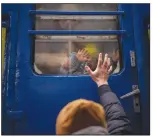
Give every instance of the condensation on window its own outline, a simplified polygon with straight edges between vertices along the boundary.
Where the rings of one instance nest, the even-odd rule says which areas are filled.
[[[36,9],[39,10],[50,10],[57,11],[55,10],[60,11],[116,11],[118,6],[118,4],[114,4],[100,3],[84,3],[78,4],[72,3],[74,4],[70,4],[62,3],[64,4],[58,3],[47,3],[45,4],[36,4]]]
[[[98,54],[101,53],[103,54],[108,53],[109,56],[112,60],[117,61],[118,59],[118,52],[115,51],[117,51],[119,46],[118,43],[117,36],[114,35],[110,36],[53,36],[37,35],[35,41],[35,61],[34,66],[36,73],[40,74],[67,75],[79,74],[82,75],[87,74],[85,70],[84,71],[84,66],[87,65],[91,67],[94,70],[97,64]],[[87,58],[83,59],[85,60],[80,60],[78,56],[79,52],[77,52],[85,49],[88,53]],[[120,68],[117,68],[120,66],[116,67],[115,68],[113,72],[118,73]],[[88,59],[89,56],[89,61]]]
[[[36,22],[35,29],[40,30],[114,30],[118,29],[117,24],[117,16],[83,16],[68,16],[44,15],[36,15]]]
[[[84,68],[85,64],[89,66],[94,70],[96,66],[97,62],[98,55],[100,52],[104,55],[106,52],[110,56],[113,68],[112,73],[118,73],[120,70],[119,49],[119,45],[118,36],[114,35],[108,35],[110,36],[103,35],[99,36],[99,35],[90,36],[90,35],[83,36],[79,35],[74,36],[70,35],[65,36],[41,35],[35,35],[35,47],[34,68],[35,72],[39,74],[62,75],[86,75],[87,73]],[[38,30],[118,30],[118,21],[117,16],[70,16],[36,15],[35,22],[35,29]],[[117,4],[37,4],[36,7],[37,10],[44,10],[65,11],[113,11],[117,10]],[[88,57],[87,54],[84,60],[80,59],[78,55],[83,54],[84,50],[88,53]]]
[[[117,24],[117,16],[105,16],[107,15],[99,16],[82,16],[84,15],[78,16],[74,16],[68,15],[70,16],[58,15],[36,15],[35,29],[40,30],[82,30],[114,30],[118,29]],[[78,12],[85,11],[116,11],[117,9],[117,4],[37,4],[36,9],[39,10],[44,10],[63,11],[80,11]]]

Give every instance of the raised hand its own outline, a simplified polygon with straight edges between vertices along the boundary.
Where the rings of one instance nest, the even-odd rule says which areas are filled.
[[[89,53],[84,49],[81,50],[80,49],[76,55],[76,57],[77,57],[79,61],[84,62],[92,60],[91,59]]]
[[[108,58],[108,54],[105,54],[104,62],[102,64],[102,53],[99,54],[99,55],[97,67],[95,71],[93,71],[89,68],[91,67],[85,66],[85,68],[86,70],[93,80],[97,83],[98,87],[105,84],[109,84],[107,83],[109,75],[112,70],[112,66],[109,65],[111,65],[110,60],[110,58]]]

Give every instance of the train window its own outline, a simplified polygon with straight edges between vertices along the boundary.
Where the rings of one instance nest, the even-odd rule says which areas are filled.
[[[118,73],[120,70],[119,45],[118,36],[114,35],[105,36],[103,35],[99,36],[97,35],[91,36],[92,35],[82,36],[78,35],[74,36],[68,35],[62,36],[40,35],[35,35],[35,50],[34,65],[34,69],[37,74],[65,75],[85,75],[88,73],[83,69],[86,64],[90,66],[94,70],[96,66],[97,62],[97,58],[99,53],[108,53],[111,59],[113,67],[112,73]],[[36,15],[35,22],[35,29],[38,30],[118,30],[118,23],[117,16],[66,16],[40,15]],[[111,11],[117,10],[117,4],[37,4],[36,7],[37,10],[46,10],[69,11],[107,11],[107,10]],[[85,54],[85,52],[89,53],[86,55]],[[82,58],[80,57],[85,56]]]
[[[84,69],[84,65],[86,65],[86,63],[94,70],[95,66],[96,68],[98,54],[101,52],[104,55],[106,52],[111,58],[113,62],[118,61],[118,62],[115,63],[119,63],[118,58],[119,58],[118,45],[118,43],[117,36],[55,36],[37,35],[35,39],[35,61],[34,65],[35,71],[39,74],[86,74],[86,73]],[[83,58],[83,60],[79,58],[79,53],[83,53],[81,54],[84,55],[83,52],[86,50],[89,54]],[[118,73],[120,69],[119,65],[120,64],[116,64],[115,68],[114,73]]]

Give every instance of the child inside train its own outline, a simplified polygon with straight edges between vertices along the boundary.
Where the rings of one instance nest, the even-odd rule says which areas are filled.
[[[91,67],[90,68],[93,70],[95,70],[98,58],[97,57],[99,52],[95,45],[91,44],[89,44],[85,46],[84,49],[79,50],[77,53],[75,52],[70,53],[70,55],[66,54],[66,56],[67,56],[65,60],[61,66],[60,70],[60,74],[87,74],[87,73],[84,68],[86,64],[87,65]],[[118,73],[120,70],[119,53],[119,50],[118,48],[113,51],[111,58],[110,56],[112,66],[112,70],[111,74]]]
[[[87,73],[84,68],[86,64],[87,65],[90,66],[93,71],[96,67],[97,61],[97,57],[99,52],[95,45],[89,44],[87,45],[82,49],[80,49],[77,53],[75,52],[70,53],[70,55],[67,54],[67,58],[66,59],[61,66],[60,70],[60,74],[87,74]]]
[[[114,73],[112,74],[117,73],[120,71],[120,61],[119,63],[120,57],[119,48],[116,48],[113,52],[112,57],[110,57],[112,66],[112,72],[110,73]]]

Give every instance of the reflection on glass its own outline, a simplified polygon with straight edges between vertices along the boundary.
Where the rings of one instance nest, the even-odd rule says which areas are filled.
[[[66,16],[62,15],[36,15],[36,21],[35,25],[37,30],[114,30],[118,29],[117,26],[117,16],[86,16],[80,15],[74,16],[70,15]],[[37,10],[44,10],[63,11],[80,11],[78,12],[85,11],[116,11],[117,9],[117,4],[92,4],[82,4],[84,3],[78,4],[55,4],[51,3],[53,4],[37,4],[36,7]]]
[[[63,3],[65,4],[57,3],[58,4],[54,3],[47,3],[45,4],[36,4],[36,9],[39,10],[50,10],[65,11],[116,11],[117,9],[117,4],[109,4],[103,3],[105,4],[99,3],[87,3],[73,4],[75,3],[71,4],[69,4]]]
[[[112,63],[113,67],[113,72],[111,73],[118,73],[120,70],[119,58],[118,45],[118,41],[116,36],[44,36],[40,35],[42,36],[36,36],[35,43],[35,57],[34,68],[36,73],[41,74],[63,75],[86,75],[87,73],[84,69],[84,65],[89,65],[92,69],[93,71],[95,68],[97,63],[98,55],[100,52],[104,54],[107,53],[111,58]]]
[[[36,18],[36,28],[34,29],[41,30],[117,30],[117,17],[115,16],[62,16],[44,15],[37,15]]]

